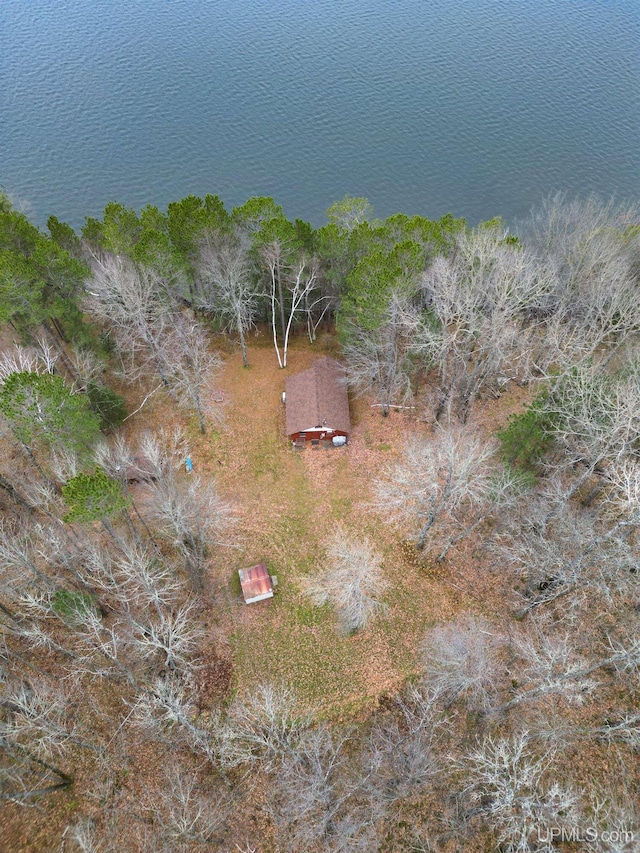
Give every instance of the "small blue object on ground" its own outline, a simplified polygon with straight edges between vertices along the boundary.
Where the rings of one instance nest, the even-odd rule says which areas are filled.
[[[187,457],[185,461],[186,470],[189,474],[193,472],[193,465],[191,457]]]

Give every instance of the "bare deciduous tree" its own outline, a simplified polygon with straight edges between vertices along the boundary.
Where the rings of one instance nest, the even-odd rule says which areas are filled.
[[[66,693],[64,684],[54,685],[40,678],[31,678],[29,682],[12,680],[7,683],[0,692],[0,705],[7,712],[0,722],[0,740],[14,745],[19,745],[40,758],[49,761],[64,757],[67,747],[74,745],[86,749],[97,751],[95,745],[88,743],[79,726],[69,711],[69,707],[72,703]]]
[[[45,342],[41,341],[33,348],[17,346],[0,354],[0,384],[13,373],[53,373],[57,359]]]
[[[318,267],[315,259],[310,259],[303,255],[293,262],[288,255],[281,240],[275,240],[261,247],[261,255],[269,274],[269,296],[273,343],[275,348],[279,366],[284,369],[287,365],[288,344],[292,325],[297,314],[308,306],[308,300],[317,283],[318,275]],[[276,311],[279,312],[282,340],[282,355],[279,346],[276,318]]]
[[[167,378],[169,388],[181,406],[196,413],[200,432],[204,435],[206,427],[205,415],[214,411],[211,406],[212,383],[222,367],[222,360],[219,354],[210,350],[208,337],[201,325],[181,314],[173,317],[171,326],[157,343],[158,350],[162,353],[163,369],[162,376]]]
[[[596,783],[589,792],[590,834],[593,838],[593,848],[596,853],[630,853],[640,828],[640,814],[638,810],[637,798],[624,779],[623,786],[618,785],[618,790],[615,794]]]
[[[307,318],[307,331],[310,343],[316,342],[316,335],[318,328],[327,314],[335,310],[337,303],[337,297],[330,295],[324,295],[310,299],[310,293],[306,293],[304,301],[304,312]]]
[[[362,328],[355,321],[347,325],[343,350],[347,383],[357,393],[374,392],[385,417],[392,407],[411,408],[413,400],[411,380],[412,365],[410,359],[415,341],[415,336],[420,326],[419,315],[412,308],[406,296],[399,292],[390,297],[388,309],[380,323],[375,329]]]
[[[422,649],[427,683],[435,689],[449,705],[463,695],[472,709],[488,709],[494,702],[499,683],[499,652],[505,641],[502,637],[491,630],[489,624],[482,618],[466,615],[452,622],[436,627],[428,635]]]
[[[43,588],[48,589],[56,588],[57,578],[44,570],[40,558],[38,537],[35,531],[22,531],[4,524],[0,524],[0,578],[4,588],[8,593],[11,588],[19,590],[28,582],[35,582]]]
[[[371,813],[377,818],[387,817],[393,806],[424,792],[428,785],[433,783],[440,770],[438,748],[438,741],[442,728],[442,721],[437,710],[438,692],[413,685],[404,695],[396,698],[391,712],[380,713],[374,720],[367,745],[363,753],[364,778],[361,785],[369,800]]]
[[[185,598],[174,571],[138,545],[122,540],[123,552],[115,557],[107,551],[89,543],[79,555],[79,576],[83,584],[77,591],[52,583],[18,584],[13,595],[24,617],[13,631],[34,646],[60,651],[71,660],[74,677],[85,673],[126,679],[133,687],[146,679],[145,662],[151,662],[156,671],[162,668],[184,672],[189,669],[200,638],[200,625],[193,617],[194,605]]]
[[[346,774],[347,757],[344,750],[349,735],[334,735],[326,724],[310,729],[302,734],[294,749],[284,754],[274,782],[271,808],[281,841],[291,851],[314,849],[314,845],[325,843],[331,838],[336,820],[344,805],[344,800],[348,796]]]
[[[145,810],[151,814],[156,832],[165,844],[169,844],[171,850],[188,852],[197,849],[209,849],[212,844],[219,845],[221,840],[220,831],[226,819],[229,805],[228,800],[195,773],[187,771],[174,761],[164,772],[165,786],[152,796],[148,794],[145,801]]]
[[[454,253],[448,257],[437,257],[424,275],[422,287],[427,317],[414,341],[415,350],[437,366],[440,378],[440,397],[436,405],[436,421],[452,407],[464,424],[478,394],[487,389],[498,391],[510,380],[526,381],[530,377],[532,354],[537,334],[534,316],[549,287],[548,281],[533,264],[525,252],[505,240],[506,234],[498,228],[481,228],[459,235]]]
[[[490,496],[491,488],[491,467],[489,463],[493,452],[492,446],[483,442],[468,428],[439,427],[431,441],[415,442],[408,447],[401,461],[387,470],[384,476],[375,483],[375,507],[391,520],[398,521],[413,532],[417,530],[417,548],[423,549],[431,529],[446,518],[451,523],[456,524],[456,515],[464,511],[466,516]]]
[[[135,264],[128,259],[107,254],[98,265],[88,286],[88,307],[92,314],[106,325],[112,333],[121,352],[130,356],[127,373],[135,366],[135,356],[146,350],[163,379],[162,354],[158,347],[159,334],[165,325],[170,302],[168,295],[167,283],[159,272],[149,267]]]
[[[207,390],[214,374],[221,368],[221,358],[211,351],[206,333],[199,323],[188,318],[174,303],[171,285],[159,271],[115,256],[107,256],[100,264],[89,286],[88,307],[113,333],[121,353],[128,356],[128,363],[123,366],[123,372],[129,380],[137,380],[155,372],[167,390],[178,403],[196,412],[201,432],[205,429],[204,413],[207,409]]]
[[[640,326],[640,304],[637,299],[637,284],[630,232],[638,223],[638,211],[634,206],[602,201],[595,196],[569,201],[561,193],[546,200],[521,227],[522,239],[540,265],[553,270],[557,283],[547,300],[546,310],[548,327],[545,343],[548,366],[562,362],[566,364],[593,356],[609,359],[611,349],[619,349]]]
[[[574,496],[595,473],[598,477],[602,488],[611,477],[613,469],[632,455],[634,443],[640,435],[640,378],[636,365],[629,365],[621,376],[608,374],[603,368],[588,362],[582,362],[569,369],[559,380],[552,383],[551,390],[545,402],[545,411],[551,415],[553,435],[556,443],[563,452],[563,458],[554,458],[554,468],[571,472],[577,468],[578,474],[566,496],[567,501]],[[592,495],[587,496],[586,502],[591,503],[598,490],[592,490]]]
[[[555,781],[546,781],[553,757],[550,750],[537,755],[528,733],[524,732],[509,739],[495,739],[488,737],[474,750],[466,756],[462,765],[468,777],[468,786],[465,792],[472,810],[483,817],[494,830],[498,846],[513,853],[529,853],[533,851],[552,853],[555,849],[555,839],[547,830],[551,827],[574,827],[579,820],[578,797],[570,788],[564,787]]]
[[[318,607],[330,602],[336,609],[339,621],[343,629],[348,632],[363,630],[374,615],[384,609],[383,603],[377,598],[387,588],[387,583],[382,573],[382,559],[367,538],[356,540],[344,527],[339,527],[327,545],[327,566],[312,577],[305,579],[304,590]]]
[[[282,367],[286,368],[290,332],[294,318],[307,302],[309,295],[315,287],[318,275],[318,270],[316,261],[303,256],[291,271],[287,286],[288,296],[290,300],[289,313],[283,339]]]
[[[608,499],[600,506],[600,512],[580,510],[566,501],[566,490],[539,501],[529,501],[521,514],[513,516],[511,529],[502,539],[502,553],[525,582],[525,602],[520,612],[522,617],[542,605],[549,604],[560,598],[566,599],[563,614],[566,619],[577,618],[585,609],[599,600],[609,606],[638,587],[637,564],[637,546],[632,534],[640,521],[640,469],[630,461],[611,469]]]
[[[618,640],[608,639],[610,654],[598,660],[588,660],[578,654],[569,639],[564,637],[546,638],[534,644],[523,639],[520,644],[520,654],[526,657],[525,677],[532,678],[532,682],[528,682],[529,689],[521,691],[512,699],[490,709],[490,714],[498,714],[550,694],[559,695],[571,702],[581,703],[587,694],[594,690],[597,684],[591,676],[599,670],[612,669],[621,677],[630,677],[632,685],[636,682],[640,673],[640,640],[634,636],[628,636]]]
[[[207,548],[214,545],[227,544],[220,537],[228,529],[231,513],[230,506],[219,497],[213,485],[196,475],[191,475],[188,481],[180,479],[173,473],[146,486],[146,504],[148,515],[173,542],[184,558],[189,577],[194,589],[201,592],[204,587],[204,573]]]
[[[117,592],[118,597],[132,607],[143,612],[152,607],[158,615],[175,605],[181,596],[182,586],[171,567],[136,543],[128,543],[123,552],[111,564],[108,571],[103,573],[102,578],[107,580],[110,589]]]
[[[0,720],[0,801],[7,800],[24,805],[35,801],[49,792],[70,786],[73,782],[73,773],[63,768],[68,761],[67,748],[73,745],[95,749],[79,738],[79,732],[67,712],[68,699],[61,686],[54,687],[40,678],[29,683],[8,678],[0,691],[0,706],[2,713]]]
[[[598,685],[591,676],[589,663],[576,647],[574,638],[567,632],[561,633],[553,628],[549,620],[541,619],[531,623],[526,631],[515,635],[512,639],[512,653],[516,656],[518,663],[514,670],[519,692],[517,699],[524,701],[524,697],[532,690],[530,700],[543,695],[556,695],[573,704],[582,704]]]
[[[150,660],[172,672],[188,670],[202,638],[202,629],[193,617],[194,605],[191,601],[172,611],[161,610],[155,619],[131,619],[130,630],[136,655],[143,659]]]
[[[228,331],[236,332],[240,343],[244,367],[248,366],[246,335],[253,325],[257,308],[255,288],[251,280],[251,271],[247,251],[241,240],[227,240],[213,244],[209,239],[201,246],[200,261],[200,275],[205,291],[201,301],[202,306],[223,319]]]
[[[184,679],[169,673],[167,677],[159,678],[146,689],[138,692],[132,707],[132,722],[161,740],[184,744],[196,754],[204,756],[212,765],[217,766],[219,752],[218,745],[218,732],[215,724],[220,720],[214,716],[214,725],[207,725],[199,718],[197,710],[190,696]]]
[[[301,735],[311,727],[312,715],[299,713],[295,695],[287,688],[263,685],[247,696],[235,698],[226,714],[219,713],[212,717],[221,762],[229,768],[259,761],[266,771],[274,770],[279,766],[284,755],[290,754],[296,749]]]
[[[279,366],[283,367],[282,359],[278,342],[276,312],[276,305],[278,309],[282,336],[284,339],[286,326],[283,287],[283,278],[286,265],[286,256],[285,247],[280,239],[276,239],[261,247],[260,254],[263,262],[267,268],[269,276],[269,291],[270,311],[273,342],[277,357]]]

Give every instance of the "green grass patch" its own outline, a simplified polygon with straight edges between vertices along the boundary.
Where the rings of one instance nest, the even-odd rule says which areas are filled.
[[[56,593],[52,602],[52,606],[55,613],[67,622],[75,624],[80,624],[87,619],[87,615],[93,615],[97,610],[94,597],[88,593],[78,592],[74,592],[64,589],[59,589]]]
[[[331,496],[330,500],[331,512],[332,516],[337,520],[340,520],[349,516],[352,512],[353,502],[352,498],[348,496]]]
[[[309,533],[309,523],[305,509],[302,507],[299,511],[281,515],[275,523],[273,531],[274,537],[289,543],[293,549],[300,546],[304,547],[306,537]]]
[[[297,605],[293,611],[295,620],[300,624],[308,627],[320,624],[327,621],[330,615],[330,609],[328,605],[319,606],[315,606],[309,602],[304,602]]]
[[[361,675],[363,647],[358,647],[356,654],[349,638],[339,635],[327,609],[315,623],[310,625],[301,622],[299,618],[314,620],[317,616],[304,605],[289,607],[281,625],[265,624],[259,630],[246,634],[240,631],[236,636],[235,663],[239,682],[245,685],[255,685],[266,682],[283,683],[292,687],[304,706],[327,706],[334,708],[347,701],[352,702],[367,691]]]
[[[242,597],[242,590],[239,575],[237,570],[233,570],[229,578],[228,585],[229,592],[234,596],[238,597]]]
[[[271,534],[275,555],[273,559],[275,573],[289,577],[312,573],[317,562],[319,550],[313,532],[310,528],[306,515],[302,514],[281,516],[274,525]]]
[[[270,476],[275,483],[283,476],[285,466],[283,456],[283,448],[279,436],[279,427],[275,428],[265,431],[261,439],[252,443],[248,453],[247,461],[250,472],[255,478]]]

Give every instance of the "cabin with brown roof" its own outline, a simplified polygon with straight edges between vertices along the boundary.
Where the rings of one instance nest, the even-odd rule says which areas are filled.
[[[285,385],[286,429],[287,434],[296,447],[304,447],[308,441],[317,446],[322,441],[325,446],[338,446],[345,444],[351,431],[348,394],[344,378],[344,367],[333,358],[324,357],[315,361],[310,368],[287,378]]]

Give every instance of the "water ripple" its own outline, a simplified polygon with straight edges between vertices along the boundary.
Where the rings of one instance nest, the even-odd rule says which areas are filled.
[[[92,0],[3,0],[0,10],[1,183],[25,203],[39,223],[52,212],[76,225],[114,198],[136,207],[151,202],[162,205],[189,192],[218,192],[232,206],[257,193],[274,194],[291,216],[305,216],[320,224],[325,206],[346,192],[368,195],[381,216],[400,210],[438,216],[449,210],[473,221],[500,213],[509,218],[521,215],[544,194],[556,189],[640,197],[640,61],[638,50],[640,27],[635,0],[538,0],[534,5],[511,0],[316,0],[311,4],[292,0]]]

